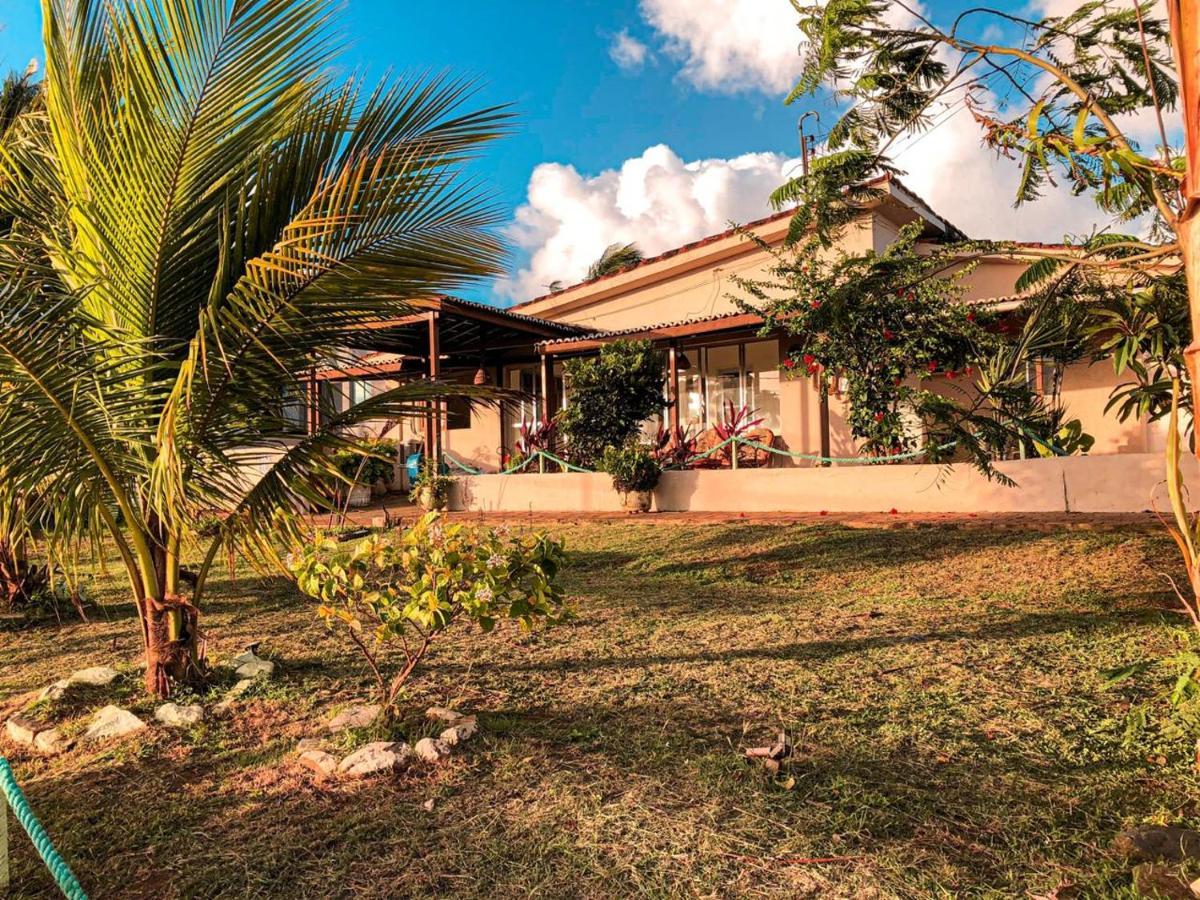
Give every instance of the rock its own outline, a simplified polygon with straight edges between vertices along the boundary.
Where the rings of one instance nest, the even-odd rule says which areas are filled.
[[[297,742],[296,753],[299,754],[312,750],[326,750],[328,746],[327,740],[320,738],[304,738]]]
[[[202,721],[205,717],[205,712],[202,706],[198,704],[181,706],[171,702],[159,706],[155,712],[155,719],[165,725],[173,727],[191,727]]]
[[[423,761],[436,763],[448,756],[451,751],[450,746],[443,741],[427,737],[417,742],[414,749],[417,756]]]
[[[435,798],[430,798],[421,805],[423,809],[428,812],[433,812],[435,805]]]
[[[1161,898],[1161,900],[1195,900],[1196,896],[1190,887],[1171,866],[1152,863],[1141,863],[1133,869],[1133,881],[1139,895],[1146,898]]]
[[[349,707],[338,714],[326,724],[327,729],[331,732],[336,732],[352,728],[360,728],[369,726],[377,717],[382,709],[378,704],[371,705],[358,705]]]
[[[1149,862],[1162,861],[1174,862],[1200,858],[1200,832],[1175,826],[1142,825],[1120,832],[1114,839],[1111,846],[1115,852],[1134,862]]]
[[[124,736],[145,729],[147,725],[136,716],[128,711],[114,705],[109,705],[100,710],[96,715],[84,734],[84,740],[101,740]]]
[[[9,738],[16,743],[30,746],[34,745],[35,739],[40,728],[40,724],[29,719],[19,716],[14,716],[6,721],[6,732]]]
[[[255,658],[241,663],[235,670],[235,675],[241,679],[253,679],[261,677],[268,679],[272,677],[275,667],[273,662],[266,660]]]
[[[473,716],[467,716],[460,719],[440,734],[440,740],[448,746],[453,747],[468,740],[477,733],[477,718]]]
[[[37,750],[46,754],[60,754],[70,748],[72,741],[64,737],[58,728],[51,728],[46,730],[38,732],[34,740],[34,745]]]
[[[119,677],[119,673],[113,668],[108,666],[101,666],[84,669],[74,673],[67,678],[68,685],[84,685],[98,687],[104,687],[108,686]]]
[[[214,712],[219,715],[223,714],[229,710],[237,700],[238,700],[249,690],[256,684],[255,680],[250,678],[239,681],[231,688],[226,693],[223,698],[214,708]]]
[[[451,709],[440,707],[430,707],[426,712],[426,717],[431,720],[444,722],[448,724],[454,724],[464,717],[464,715]]]
[[[338,760],[328,752],[316,749],[310,749],[300,753],[298,758],[300,763],[322,777],[333,775],[338,770]]]
[[[402,742],[375,742],[366,745],[342,760],[338,767],[339,773],[353,777],[362,777],[392,771],[410,756],[412,752],[408,745]]]
[[[42,690],[38,696],[37,701],[56,701],[62,698],[71,686],[71,681],[68,679],[62,679]]]

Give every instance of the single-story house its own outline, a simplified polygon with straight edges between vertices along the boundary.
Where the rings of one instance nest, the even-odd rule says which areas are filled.
[[[394,380],[424,377],[501,385],[524,393],[526,401],[497,410],[452,403],[421,419],[396,423],[388,435],[402,443],[401,455],[426,445],[465,472],[499,473],[516,443],[521,425],[543,419],[564,404],[563,361],[619,339],[647,339],[665,351],[667,382],[663,422],[701,433],[720,418],[725,401],[755,409],[781,449],[816,456],[849,458],[859,451],[845,421],[846,404],[835,394],[824,403],[812,377],[786,377],[780,366],[790,338],[785,334],[762,335],[762,319],[737,307],[732,276],[765,277],[773,258],[732,229],[654,256],[621,271],[584,282],[502,309],[450,297],[420,301],[418,311],[375,330],[356,367],[316,372],[310,390],[325,391],[327,403],[354,403]],[[662,498],[659,505],[727,509],[849,508],[853,509],[922,508],[1024,508],[1018,496],[1029,491],[989,485],[986,495],[1005,499],[950,501],[943,476],[926,499],[912,499],[868,501],[871,480],[912,479],[914,470],[934,468],[910,464],[906,473],[879,474],[902,466],[823,466],[813,461],[774,457],[770,469],[753,472],[668,473],[672,484],[686,476],[719,486],[721,475],[739,478],[740,499],[721,488],[689,489],[688,497]],[[1117,379],[1110,367],[1080,362],[1061,374],[1061,397],[1069,411],[1096,440],[1087,461],[1128,454],[1146,475],[1126,485],[1122,498],[1091,502],[1097,509],[1144,509],[1160,472],[1166,425],[1134,420],[1120,422],[1103,410]],[[881,198],[864,208],[858,225],[846,232],[845,251],[886,248],[905,224],[920,220],[930,244],[963,237],[962,233],[895,177],[883,177]],[[1026,244],[1030,258],[1009,255],[986,258],[965,279],[966,299],[1000,309],[1017,307],[1014,283],[1045,244]],[[518,491],[509,480],[534,476],[502,476],[484,491],[484,476],[468,479],[475,496],[491,496],[503,480],[515,503],[559,509],[608,504],[611,498],[584,501],[559,492],[569,483],[561,480],[550,494],[526,480]],[[1055,496],[1028,501],[1055,509],[1071,508],[1071,490],[1058,470],[1079,465],[1080,459],[1006,462],[1035,470]],[[770,246],[783,242],[792,213],[784,211],[744,226]],[[841,479],[852,489],[848,498],[825,490]],[[1039,367],[1029,375],[1039,386],[1050,381]],[[783,490],[780,471],[792,469],[791,488]],[[497,502],[467,498],[459,501],[480,508]],[[750,477],[761,493],[740,487]],[[1080,476],[1079,484],[1093,486],[1094,476]],[[802,476],[795,468],[819,468]]]

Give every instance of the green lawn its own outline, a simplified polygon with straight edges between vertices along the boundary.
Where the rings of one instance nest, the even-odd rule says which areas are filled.
[[[234,714],[181,734],[156,729],[146,738],[44,760],[4,744],[34,805],[93,897],[387,896],[574,897],[655,896],[903,897],[1027,895],[1075,884],[1079,896],[1131,896],[1127,868],[1106,849],[1115,830],[1144,821],[1200,822],[1200,783],[1185,747],[1122,746],[1121,707],[1148,684],[1103,691],[1096,671],[1167,649],[1168,598],[1157,574],[1178,567],[1166,540],[1149,531],[1045,533],[938,528],[890,530],[758,525],[656,526],[622,522],[558,528],[573,552],[569,583],[579,619],[541,636],[455,634],[437,648],[412,689],[406,726],[410,740],[428,732],[421,712],[434,702],[479,711],[483,735],[440,769],[418,765],[386,780],[319,784],[288,755],[336,706],[367,695],[367,675],[284,582],[244,573],[217,581],[204,619],[213,659],[227,658],[255,638],[282,669],[273,685]],[[100,583],[109,621],[87,626],[0,620],[0,701],[84,666],[111,662],[129,671],[116,693],[146,718],[153,707],[138,696],[136,625],[114,574]],[[790,771],[772,781],[742,759],[742,747],[766,742],[782,728],[798,748]],[[12,836],[16,896],[50,896],[52,888],[23,836]],[[77,723],[111,696],[92,696],[44,713]]]

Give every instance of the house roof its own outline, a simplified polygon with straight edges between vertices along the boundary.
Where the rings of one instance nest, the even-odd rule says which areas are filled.
[[[508,310],[517,310],[550,299],[562,297],[581,288],[599,283],[642,268],[732,237],[742,230],[753,230],[791,218],[795,213],[795,206],[741,225],[731,227],[725,230],[676,247],[604,275],[581,281],[557,291],[547,293],[511,306]],[[892,174],[885,174],[866,182],[867,186],[891,184],[910,196],[914,201],[922,206],[944,226],[948,236],[965,237],[963,232],[935,211],[926,201]]]
[[[580,335],[543,341],[537,346],[541,350],[554,353],[583,352],[620,338],[651,339],[671,339],[716,332],[757,327],[764,322],[762,315],[738,311],[687,318],[669,322],[604,331],[593,331]]]

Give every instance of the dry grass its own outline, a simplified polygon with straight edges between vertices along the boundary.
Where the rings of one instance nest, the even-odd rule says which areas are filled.
[[[847,529],[835,526],[607,524],[562,527],[573,553],[570,581],[578,622],[535,637],[457,633],[435,651],[409,699],[408,738],[424,734],[420,712],[433,701],[479,710],[484,734],[445,767],[411,769],[392,780],[320,785],[287,758],[292,747],[338,705],[366,695],[366,675],[284,582],[250,577],[217,583],[205,617],[213,658],[226,658],[257,638],[282,669],[276,681],[232,718],[47,761],[5,745],[34,805],[93,897],[378,897],[443,895],[501,897],[717,896],[848,897],[1013,896],[1075,884],[1083,897],[1128,894],[1128,874],[1105,847],[1122,825],[1152,820],[1197,821],[1198,780],[1178,746],[1164,765],[1154,761],[1161,748],[1122,744],[1121,704],[1147,685],[1105,692],[1096,671],[1166,649],[1167,599],[1153,573],[1176,565],[1165,541],[1150,533]],[[0,701],[85,665],[113,663],[128,671],[119,691],[144,716],[152,709],[137,693],[135,628],[115,575],[100,582],[110,621],[87,627],[0,620]],[[738,748],[767,739],[783,728],[799,749],[789,779],[768,780],[742,760]],[[17,896],[51,896],[52,888],[24,839],[13,839]],[[89,709],[110,699],[94,696],[46,713],[81,726]]]

